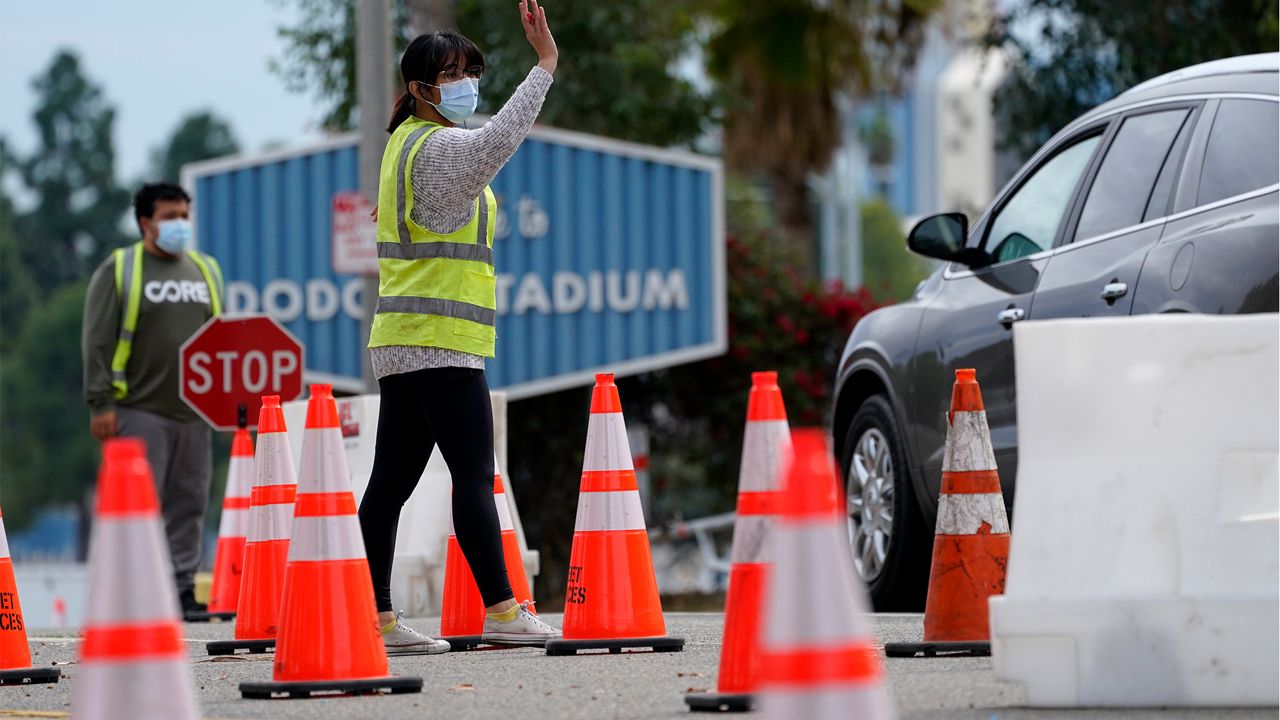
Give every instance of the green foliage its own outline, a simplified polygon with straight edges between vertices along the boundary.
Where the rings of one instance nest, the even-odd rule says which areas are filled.
[[[87,414],[82,409],[80,331],[87,280],[64,284],[33,309],[16,342],[0,359],[0,475],[6,524],[12,532],[34,519],[36,509],[45,505],[78,500],[94,478],[98,460],[96,443],[88,433]]]
[[[0,190],[0,357],[8,352],[15,343],[24,321],[28,314],[39,298],[39,290],[28,269],[22,261],[14,221],[15,210],[11,199]],[[0,179],[5,175],[0,172]]]
[[[559,127],[661,145],[688,143],[702,134],[712,103],[676,72],[675,64],[690,44],[694,26],[692,17],[677,5],[659,0],[639,0],[629,3],[600,3],[593,0],[565,0],[552,8],[550,21],[562,53],[554,91],[548,96],[539,121]],[[299,24],[278,30],[287,46],[283,57],[272,62],[271,70],[282,77],[290,91],[309,92],[319,103],[326,128],[353,129],[357,118],[354,5],[353,0],[287,0],[301,12]],[[482,85],[480,110],[496,113],[537,60],[524,37],[514,3],[503,0],[462,0],[457,6],[458,29],[473,39],[486,55],[486,73]],[[393,65],[397,82],[399,56],[409,39],[408,14],[402,0],[395,3],[396,55]],[[391,109],[375,109],[380,116]]]
[[[560,0],[548,8],[549,21],[561,53],[553,90],[548,95],[538,121],[553,126],[664,146],[690,143],[702,134],[712,110],[712,102],[676,71],[677,62],[690,50],[695,29],[694,17],[681,4],[657,0],[636,0],[624,3],[602,3],[597,0]],[[481,90],[481,111],[496,113],[537,60],[526,40],[510,0],[461,0],[458,5],[458,27],[479,44],[486,55],[486,71]]]
[[[1004,13],[996,17],[984,41],[988,46],[1004,49],[1010,63],[1010,77],[997,93],[994,106],[1002,132],[1001,147],[1027,158],[1055,132],[1088,109],[1147,79],[1196,63],[1238,55],[1277,51],[1277,4],[1272,0],[1158,0],[1154,3],[1112,2],[1105,0],[1028,0],[1007,4]]]
[[[347,130],[355,128],[357,101],[355,51],[355,6],[353,0],[276,0],[279,5],[295,5],[301,18],[296,26],[278,28],[277,33],[287,43],[284,57],[270,60],[269,69],[282,78],[287,89],[296,93],[310,92],[322,107],[322,126],[332,130]],[[403,49],[402,43],[396,53]]]
[[[47,71],[33,82],[39,100],[34,117],[39,136],[39,145],[29,158],[17,163],[21,178],[37,200],[32,210],[15,217],[18,257],[46,296],[64,283],[86,277],[106,253],[125,239],[120,228],[130,204],[130,194],[116,183],[114,150],[112,142],[115,110],[107,102],[100,88],[83,75],[77,57],[66,49],[56,54]]]
[[[884,199],[876,199],[864,203],[861,208],[864,287],[881,303],[901,302],[910,298],[920,281],[926,278],[931,271],[929,263],[923,258],[907,250],[901,219]]]
[[[153,177],[149,180],[176,183],[180,181],[181,168],[186,164],[237,153],[239,146],[228,123],[207,111],[188,114],[180,123],[165,146],[152,151]]]

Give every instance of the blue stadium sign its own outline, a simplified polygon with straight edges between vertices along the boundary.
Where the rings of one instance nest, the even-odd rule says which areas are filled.
[[[718,159],[547,128],[536,128],[492,184],[500,205],[496,233],[498,356],[487,364],[490,386],[522,398],[591,382],[594,372],[605,370],[626,376],[722,354],[727,346],[722,165]],[[184,185],[193,192],[196,233],[201,249],[216,256],[224,268],[230,313],[268,313],[305,343],[308,381],[332,382],[340,389],[358,390],[366,337],[361,337],[362,278],[357,274],[369,255],[360,248],[372,226],[359,224],[357,136],[344,135],[307,148],[193,164],[184,169]]]

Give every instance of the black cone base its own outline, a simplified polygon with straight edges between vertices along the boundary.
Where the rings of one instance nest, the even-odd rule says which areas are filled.
[[[394,694],[421,692],[423,684],[422,677],[387,677],[383,678],[348,680],[290,682],[248,682],[239,684],[242,697],[247,699],[298,698],[331,695],[377,694],[387,692]]]
[[[183,621],[195,623],[212,622],[218,622],[234,620],[235,616],[235,612],[209,612],[183,611]]]
[[[548,640],[545,647],[547,656],[576,655],[581,651],[598,650],[606,650],[612,654],[619,654],[625,649],[650,649],[654,652],[678,652],[683,650],[684,637],[664,637],[570,640],[562,639]]]
[[[61,676],[61,669],[54,667],[32,667],[28,668],[5,670],[0,670],[0,685],[38,684],[57,683]]]
[[[974,657],[991,656],[990,641],[978,641],[976,642],[930,642],[908,643],[887,643],[884,648],[886,656],[895,658],[910,657]]]
[[[243,650],[249,654],[274,653],[276,643],[276,639],[264,639],[262,640],[243,640],[213,641],[206,643],[206,653],[211,656],[224,655],[231,655]]]
[[[684,696],[686,705],[694,712],[751,712],[754,708],[754,695],[739,693],[689,693]]]
[[[438,638],[450,643],[450,652],[465,651],[474,649],[483,644],[482,635],[470,635],[466,636],[456,636],[448,637],[442,636]]]

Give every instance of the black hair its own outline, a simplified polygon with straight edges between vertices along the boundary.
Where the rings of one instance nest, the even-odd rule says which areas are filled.
[[[190,204],[191,198],[183,188],[175,184],[161,182],[144,184],[137,192],[134,197],[134,206],[135,222],[154,215],[156,201],[184,201]]]
[[[440,72],[461,57],[461,64],[466,68],[484,68],[483,54],[475,43],[457,32],[446,30],[417,36],[408,46],[402,55],[400,67],[404,90],[395,102],[393,112],[386,130],[391,133],[413,114],[415,101],[408,89],[411,82],[434,84]]]

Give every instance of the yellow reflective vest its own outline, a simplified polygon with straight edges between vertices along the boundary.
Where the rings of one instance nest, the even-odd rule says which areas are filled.
[[[495,345],[496,298],[493,246],[497,199],[487,186],[476,201],[476,210],[469,222],[454,232],[440,235],[414,222],[412,212],[415,200],[410,179],[415,157],[428,137],[442,126],[411,116],[392,133],[382,159],[378,203],[377,236],[379,276],[379,295],[368,347],[399,345],[440,347],[493,358]]]
[[[113,251],[115,286],[121,313],[120,329],[111,364],[112,382],[115,398],[119,400],[127,397],[129,389],[126,374],[127,365],[132,352],[134,335],[137,329],[143,286],[143,242],[138,242],[128,247]],[[210,307],[213,316],[221,315],[222,278],[220,268],[214,259],[195,250],[186,250],[187,254],[198,268],[209,289]]]

